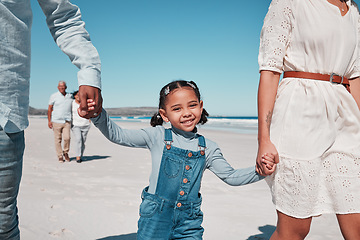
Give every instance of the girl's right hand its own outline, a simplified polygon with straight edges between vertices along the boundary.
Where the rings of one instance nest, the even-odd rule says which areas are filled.
[[[95,102],[93,99],[87,99],[87,112],[93,111],[95,108],[96,103]],[[79,108],[77,109],[79,116],[82,116],[80,112],[81,112],[81,109]],[[97,116],[97,115],[96,113],[93,117]]]
[[[276,148],[271,141],[267,141],[269,142],[259,142],[259,147],[256,162],[256,170],[260,175],[264,176],[272,174],[274,171],[276,166],[273,166],[273,168],[269,170],[266,166],[266,164],[263,164],[263,157],[264,155],[273,156],[275,164],[277,164],[279,161],[279,157]]]
[[[96,105],[95,101],[92,99],[87,99],[87,104],[88,110],[86,111],[91,111],[95,109],[95,105]]]

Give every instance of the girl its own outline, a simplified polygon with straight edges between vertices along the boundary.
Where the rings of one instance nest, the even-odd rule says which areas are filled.
[[[360,111],[360,60],[359,56],[360,30],[359,12],[354,2],[350,0],[273,0],[265,19],[261,35],[259,62],[261,74],[258,95],[259,136],[258,165],[261,174],[261,157],[264,152],[279,156],[280,160],[275,173],[267,179],[272,193],[278,216],[277,228],[270,240],[283,239],[301,240],[306,237],[310,229],[312,217],[327,213],[336,214],[341,231],[345,239],[360,239]],[[278,87],[281,72],[285,74]]]
[[[82,158],[85,148],[85,143],[90,127],[90,120],[80,117],[77,110],[79,108],[80,104],[80,98],[77,90],[73,94],[74,99],[72,103],[72,133],[73,131],[76,147],[76,160],[77,164],[82,162]]]
[[[200,208],[202,199],[199,192],[202,176],[205,169],[209,169],[225,182],[230,185],[242,185],[258,181],[263,178],[255,171],[255,167],[234,170],[225,160],[218,146],[213,142],[198,134],[196,126],[198,123],[203,124],[207,121],[208,114],[203,107],[198,88],[194,82],[180,80],[169,83],[160,90],[159,111],[151,119],[152,128],[148,128],[140,130],[130,130],[122,129],[110,120],[104,109],[97,118],[91,119],[96,126],[112,142],[126,146],[148,148],[152,157],[152,171],[149,186],[142,191],[142,203],[140,207],[140,218],[138,224],[137,238],[142,240],[169,239],[202,239],[203,229],[201,225],[203,218]],[[275,170],[274,158],[272,155],[264,155],[262,161],[269,174]],[[165,129],[162,125],[164,121],[171,123],[171,129]],[[89,100],[89,110],[92,110],[92,102]]]

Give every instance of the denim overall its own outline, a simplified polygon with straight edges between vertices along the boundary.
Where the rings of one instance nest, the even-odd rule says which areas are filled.
[[[154,195],[147,192],[148,186],[142,191],[142,203],[140,206],[140,218],[138,224],[137,240],[158,240],[181,239],[195,240],[202,239],[204,229],[202,227],[203,215],[200,208],[202,199],[199,192],[202,177],[205,165],[205,150],[206,146],[204,136],[198,138],[199,151],[195,152],[171,146],[172,140],[172,133],[171,129],[165,129],[165,144],[162,157],[156,191]]]

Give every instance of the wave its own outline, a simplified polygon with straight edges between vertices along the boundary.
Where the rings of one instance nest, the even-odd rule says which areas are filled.
[[[200,128],[219,130],[233,131],[235,132],[242,133],[255,134],[257,133],[258,123],[257,117],[209,117],[206,124],[200,126]],[[110,117],[112,120],[120,122],[138,122],[149,123],[151,118],[152,117],[134,117],[124,116],[122,117]]]

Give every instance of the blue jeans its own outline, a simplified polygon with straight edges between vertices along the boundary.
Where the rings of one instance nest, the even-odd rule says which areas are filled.
[[[17,198],[22,172],[23,155],[25,146],[24,135],[24,131],[16,133],[5,133],[0,126],[0,240],[16,240],[20,239],[20,234],[18,226],[17,205]]]

